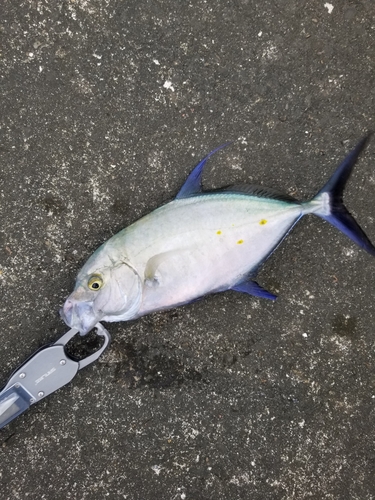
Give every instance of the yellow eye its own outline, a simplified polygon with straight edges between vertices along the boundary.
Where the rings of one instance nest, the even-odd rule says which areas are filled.
[[[103,283],[103,282],[102,278],[98,275],[92,275],[88,282],[88,286],[90,290],[97,291],[102,287]]]

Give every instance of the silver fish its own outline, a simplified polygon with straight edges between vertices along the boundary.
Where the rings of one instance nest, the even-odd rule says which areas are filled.
[[[260,268],[282,241],[301,217],[307,214],[314,214],[331,223],[369,253],[375,256],[375,248],[343,204],[342,198],[345,185],[360,153],[366,145],[368,137],[364,137],[349,154],[321,190],[310,201],[301,202],[290,196],[260,186],[240,185],[213,191],[202,191],[201,184],[202,170],[208,158],[223,146],[213,151],[196,166],[174,200],[162,206],[116,234],[95,251],[78,274],[74,290],[64,304],[61,315],[68,326],[77,328],[83,336],[101,320],[110,322],[132,320],[149,313],[183,305],[207,294],[231,290],[274,300],[277,296],[262,288],[254,279]]]

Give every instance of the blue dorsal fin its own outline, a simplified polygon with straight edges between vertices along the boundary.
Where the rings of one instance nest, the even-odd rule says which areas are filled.
[[[228,142],[218,147],[212,151],[204,158],[200,162],[189,175],[185,182],[178,193],[176,199],[186,198],[202,192],[201,177],[202,179],[202,172],[206,162],[213,154],[227,146],[232,142]]]
[[[243,282],[239,283],[231,288],[231,290],[249,294],[257,297],[264,298],[272,300],[276,300],[278,296],[266,290],[262,287],[254,280],[248,280]]]

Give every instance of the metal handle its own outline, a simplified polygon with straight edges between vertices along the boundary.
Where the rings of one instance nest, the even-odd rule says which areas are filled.
[[[104,327],[99,323],[94,327],[97,329],[97,334],[104,337],[104,342],[102,346],[95,352],[89,356],[79,361],[79,370],[80,370],[90,364],[97,360],[108,346],[109,346],[111,339],[110,335]]]
[[[99,336],[104,336],[104,343],[97,351],[80,361],[76,361],[69,357],[65,351],[65,346],[79,331],[73,328],[66,333],[54,344],[45,346],[37,351],[30,357],[12,374],[5,387],[0,393],[0,428],[6,425],[33,404],[59,389],[71,381],[78,371],[97,360],[110,343],[110,334],[99,322],[95,327]]]

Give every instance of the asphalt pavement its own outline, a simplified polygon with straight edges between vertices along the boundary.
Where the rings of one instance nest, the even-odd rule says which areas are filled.
[[[42,344],[54,341],[67,330],[57,312],[73,287],[77,272],[94,250],[110,236],[173,197],[197,162],[214,148],[227,141],[234,142],[210,160],[203,179],[206,188],[246,182],[273,187],[303,200],[315,195],[356,141],[375,126],[375,6],[373,0],[350,1],[298,0],[173,1],[119,0],[2,1],[0,9],[0,298],[0,377],[4,384],[12,370]],[[329,224],[310,215],[302,219],[257,276],[260,284],[280,296],[275,303],[232,292],[213,295],[185,307],[150,315],[133,322],[106,324],[114,342],[98,362],[79,373],[74,381],[38,404],[0,431],[0,497],[7,500],[104,499],[150,500],[375,500],[375,307],[375,260]],[[346,191],[345,203],[371,239],[375,242],[375,139],[361,157]],[[86,345],[71,348],[85,352]]]

